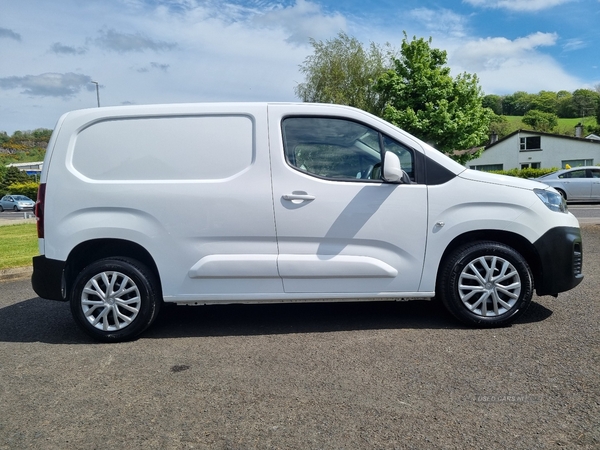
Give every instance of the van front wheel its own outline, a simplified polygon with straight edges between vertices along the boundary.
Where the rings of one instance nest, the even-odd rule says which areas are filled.
[[[156,317],[161,303],[154,274],[138,261],[128,258],[115,258],[101,259],[84,268],[76,278],[70,297],[70,303],[72,314],[77,324],[87,333],[98,340],[106,342],[119,342],[133,339],[149,327]]]
[[[533,293],[533,276],[527,262],[520,254],[510,247],[501,243],[484,241],[465,245],[454,251],[446,260],[440,272],[437,285],[438,295],[451,314],[464,323],[481,327],[497,327],[506,325],[512,322],[525,311],[531,301]]]

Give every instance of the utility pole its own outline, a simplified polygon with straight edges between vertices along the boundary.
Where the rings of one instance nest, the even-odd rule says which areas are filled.
[[[96,88],[97,100],[97,106],[100,107],[99,90],[99,86],[97,81],[91,81],[91,83],[95,84]]]

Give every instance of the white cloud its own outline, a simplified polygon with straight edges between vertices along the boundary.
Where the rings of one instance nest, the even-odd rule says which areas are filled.
[[[557,35],[553,33],[541,33],[539,32],[523,38],[518,38],[512,41],[504,37],[488,38],[470,41],[461,46],[454,52],[453,61],[476,71],[497,69],[504,65],[508,60],[525,59],[534,55],[534,51],[537,47],[544,46],[551,46],[555,44],[557,39]]]
[[[285,40],[290,43],[302,44],[306,44],[310,38],[317,40],[323,40],[347,29],[346,19],[341,14],[337,13],[329,15],[325,14],[322,9],[318,4],[305,0],[297,0],[293,6],[287,7],[278,7],[264,14],[255,16],[252,22],[259,25],[284,29],[288,36]]]
[[[83,47],[77,47],[65,45],[59,42],[51,44],[50,51],[56,54],[69,55],[81,55],[87,52],[87,49]]]
[[[7,89],[23,89],[22,93],[29,96],[58,97],[68,98],[76,95],[85,87],[89,88],[89,84],[91,80],[90,76],[72,73],[45,73],[40,75],[15,76],[0,78],[0,88]]]
[[[159,51],[172,50],[177,46],[176,43],[157,40],[150,38],[139,32],[135,33],[131,33],[119,32],[113,29],[104,29],[99,31],[100,36],[94,40],[94,43],[103,48],[121,53],[130,52],[142,52],[146,50]]]
[[[541,90],[572,90],[580,87],[581,81],[570,75],[551,57],[539,51],[540,47],[555,46],[558,38],[556,34],[538,32],[528,36],[511,40],[501,37],[473,40],[457,47],[451,52],[450,61],[454,69],[477,74],[486,92],[500,94],[522,90],[530,92],[537,92]]]
[[[550,8],[570,2],[575,0],[463,0],[463,2],[470,4],[474,6],[489,8],[499,8],[516,11],[537,11]]]
[[[588,47],[588,43],[585,41],[581,39],[574,38],[572,39],[568,39],[563,46],[563,50],[567,52],[579,50]]]
[[[458,38],[464,37],[466,34],[467,19],[463,16],[446,9],[435,10],[426,8],[419,8],[409,11],[408,16],[413,19],[421,23],[426,29],[428,33],[436,34]]]

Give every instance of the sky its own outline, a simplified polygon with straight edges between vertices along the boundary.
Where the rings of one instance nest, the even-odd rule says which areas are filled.
[[[222,101],[298,101],[293,88],[305,80],[298,68],[313,51],[310,40],[327,41],[343,32],[365,43],[390,44],[398,50],[405,31],[409,37],[432,39],[431,47],[446,50],[453,77],[463,72],[477,74],[484,93],[502,95],[522,91],[593,89],[600,83],[600,0],[159,0],[0,0],[0,130],[8,133],[54,127],[60,115],[70,110],[97,107],[96,82],[101,106],[138,104]]]

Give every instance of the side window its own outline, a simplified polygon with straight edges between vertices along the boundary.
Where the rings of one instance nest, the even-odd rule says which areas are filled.
[[[581,170],[576,170],[569,172],[566,173],[562,175],[559,175],[559,178],[586,178],[586,173],[585,169],[579,169]]]
[[[284,119],[282,126],[285,154],[288,164],[303,172],[323,178],[346,180],[381,180],[381,145],[383,141],[386,151],[392,151],[400,157],[403,168],[405,164],[412,176],[412,164],[413,158],[412,151],[405,148],[391,139],[384,137],[377,131],[365,125],[345,119],[318,117],[292,117]]]

